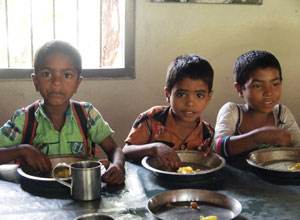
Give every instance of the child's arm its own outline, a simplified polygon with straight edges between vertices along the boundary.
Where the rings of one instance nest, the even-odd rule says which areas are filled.
[[[287,146],[290,142],[292,140],[292,136],[287,132],[281,129],[274,126],[267,126],[260,128],[256,129],[244,134],[240,135],[232,136],[229,138],[228,145],[228,151],[229,155],[236,155],[250,150],[259,145],[263,144],[274,145]]]
[[[299,147],[300,145],[300,130],[298,124],[295,119],[291,111],[286,106],[282,105],[280,118],[281,122],[279,126],[277,126],[288,132],[292,135],[292,140],[289,144],[289,146]]]
[[[21,157],[25,160],[27,164],[33,168],[34,170],[38,170],[43,173],[49,171],[51,168],[51,163],[48,157],[41,153],[41,152],[30,145],[24,144],[14,147],[4,148],[0,148],[0,164],[3,164],[11,161]]]
[[[107,155],[109,160],[111,161],[110,165],[106,172],[103,174],[102,179],[105,182],[111,184],[120,184],[124,182],[125,178],[124,174],[125,172],[124,165],[125,161],[124,159],[124,155],[121,148],[117,146],[117,145],[111,136],[109,136],[103,140],[100,144]]]
[[[169,169],[174,170],[179,168],[181,164],[181,163],[180,159],[175,151],[164,143],[156,142],[155,143],[151,143],[142,145],[132,145],[126,144],[123,150],[126,160],[142,159],[143,157],[148,156],[156,157],[161,160],[161,161],[166,169]]]
[[[277,145],[286,146],[292,139],[290,134],[282,129],[278,128],[274,126],[270,126],[262,127],[241,135],[236,135],[236,129],[241,119],[239,116],[239,111],[235,103],[226,103],[220,110],[218,114],[215,129],[214,146],[214,150],[223,156],[227,157],[232,155],[236,155],[250,150],[261,144]]]

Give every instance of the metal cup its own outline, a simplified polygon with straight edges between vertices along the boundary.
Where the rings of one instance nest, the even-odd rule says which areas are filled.
[[[87,201],[98,199],[101,197],[101,163],[97,161],[80,161],[82,162],[77,162],[70,164],[63,163],[59,163],[54,167],[52,171],[52,175],[55,179],[55,180],[71,189],[71,195],[73,196],[74,200]],[[71,184],[56,177],[55,174],[55,169],[62,166],[70,168],[72,180]]]

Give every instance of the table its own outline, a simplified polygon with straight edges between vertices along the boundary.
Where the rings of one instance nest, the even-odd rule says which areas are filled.
[[[39,192],[33,185],[30,191],[20,183],[20,176],[16,173],[17,165],[0,165],[0,218],[4,220],[25,219],[56,219],[60,220],[64,219],[68,220],[87,213],[97,212],[110,215],[118,220],[134,219],[147,219],[152,220],[157,219],[151,215],[147,210],[147,201],[150,197],[162,192],[179,187],[160,180],[149,171],[137,164],[126,162],[126,178],[125,185],[119,186],[104,186],[102,190],[102,200],[87,202],[80,202],[72,200],[68,192],[64,193],[58,192],[53,194],[43,193]],[[220,172],[218,177],[213,183],[209,182],[196,186],[187,184],[185,188],[197,188],[213,190],[232,197],[240,201],[243,209],[241,214],[235,220],[269,219],[292,220],[300,219],[300,185],[281,185],[270,183],[258,177],[250,171],[245,171],[226,165]]]

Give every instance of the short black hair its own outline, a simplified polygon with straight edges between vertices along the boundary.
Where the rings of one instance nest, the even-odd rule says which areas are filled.
[[[60,53],[65,54],[69,56],[73,59],[74,64],[78,74],[80,77],[82,70],[82,61],[81,56],[78,50],[77,49],[67,42],[62,41],[58,40],[53,40],[46,43],[38,49],[36,53],[35,52],[34,65],[34,72],[37,73],[40,67],[48,56],[56,53]]]
[[[249,78],[250,73],[259,68],[260,68],[264,69],[269,67],[277,69],[279,73],[280,81],[282,81],[282,76],[281,67],[279,62],[274,55],[269,52],[261,50],[252,50],[243,54],[239,57],[237,59],[235,62],[233,69],[234,78],[236,83],[238,83],[242,88]]]
[[[176,83],[184,79],[185,78],[190,78],[194,80],[202,80],[207,84],[209,88],[209,93],[212,90],[214,73],[213,69],[209,63],[204,57],[193,54],[187,54],[176,57],[173,61],[172,61],[168,68],[166,82],[166,87],[170,93],[172,89],[175,84]]]

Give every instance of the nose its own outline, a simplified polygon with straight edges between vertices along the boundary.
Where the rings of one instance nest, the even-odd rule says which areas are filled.
[[[187,97],[186,104],[188,107],[194,106],[195,102],[194,97],[192,95],[188,95]]]
[[[53,86],[60,86],[62,83],[62,77],[58,75],[54,74],[52,76],[52,82]]]
[[[271,96],[273,93],[273,88],[270,86],[265,86],[264,89],[264,96]]]

